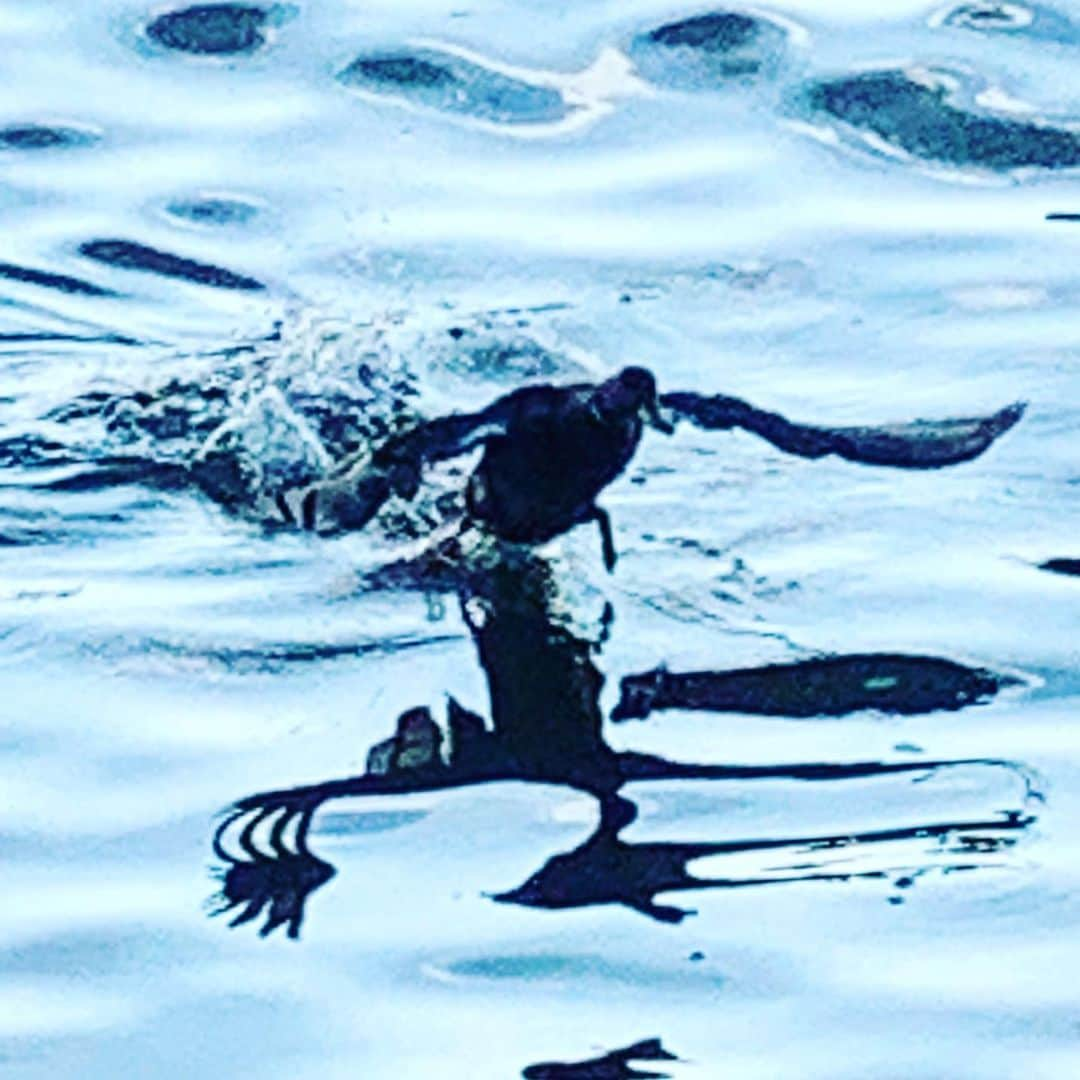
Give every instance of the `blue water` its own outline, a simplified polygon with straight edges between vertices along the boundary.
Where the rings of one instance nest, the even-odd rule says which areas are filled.
[[[0,576],[0,842],[6,873],[0,933],[0,1061],[10,1077],[510,1078],[537,1062],[586,1060],[655,1035],[678,1059],[654,1067],[678,1077],[1059,1080],[1078,1075],[1080,740],[1070,731],[1080,696],[1080,581],[1039,563],[1080,557],[1079,225],[1080,5],[801,3],[717,13],[660,4],[358,3],[324,0],[191,14],[131,2],[22,2],[1,7],[6,95],[0,111]],[[651,366],[663,388],[730,393],[801,420],[842,425],[981,414],[1026,399],[1026,418],[977,461],[941,471],[910,472],[788,457],[744,433],[648,433],[631,467],[605,494],[621,559],[606,575],[593,529],[581,527],[548,548],[565,625],[589,640],[615,611],[601,655],[606,715],[628,673],[735,669],[832,653],[906,653],[948,658],[1020,680],[981,706],[901,718],[872,711],[806,720],[673,709],[604,729],[610,745],[682,761],[739,765],[967,762],[825,782],[780,777],[635,783],[624,792],[639,808],[625,842],[793,841],[700,860],[694,871],[738,885],[659,897],[698,913],[674,926],[610,903],[553,910],[493,901],[587,839],[598,822],[595,800],[558,784],[510,782],[336,801],[315,816],[309,843],[338,873],[309,900],[299,941],[206,917],[218,884],[210,838],[224,808],[252,793],[357,774],[404,709],[427,704],[441,723],[448,695],[483,714],[488,692],[458,601],[435,590],[368,590],[360,575],[419,543],[462,477],[442,468],[416,506],[393,506],[363,533],[328,539],[269,526],[268,491],[314,478],[399,418],[477,407],[527,380],[596,380],[632,362]],[[239,465],[245,498],[225,507],[205,488],[161,478],[222,457]],[[896,836],[822,848],[805,837]]]

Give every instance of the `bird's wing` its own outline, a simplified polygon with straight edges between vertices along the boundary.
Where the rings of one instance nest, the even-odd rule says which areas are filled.
[[[376,450],[372,458],[373,464],[386,468],[396,464],[410,464],[416,466],[448,459],[464,454],[490,439],[503,435],[507,429],[507,419],[497,408],[501,403],[497,402],[477,413],[455,413],[424,422],[390,439]]]
[[[917,420],[907,423],[882,426],[827,427],[794,423],[778,414],[759,409],[739,399],[720,395],[702,395],[691,392],[674,392],[661,395],[661,404],[671,412],[705,430],[729,430],[736,427],[754,433],[787,453],[814,459],[833,454],[856,463],[916,469],[940,468],[971,460],[982,454],[996,439],[1015,425],[1024,414],[1026,403],[1016,402],[987,417]]]

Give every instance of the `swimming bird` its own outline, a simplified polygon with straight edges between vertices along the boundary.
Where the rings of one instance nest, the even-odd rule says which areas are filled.
[[[675,429],[660,413],[654,376],[642,367],[629,367],[597,386],[579,386],[562,389],[552,386],[526,387],[504,399],[501,411],[506,433],[487,441],[485,451],[467,486],[467,504],[470,514],[505,541],[543,543],[583,522],[594,521],[600,529],[605,567],[614,569],[616,555],[609,516],[595,501],[602,490],[623,472],[639,445],[645,423],[668,435]]]
[[[646,368],[630,366],[601,383],[564,386],[541,384],[522,387],[500,398],[480,412],[438,418],[388,440],[364,463],[327,483],[313,485],[300,496],[280,497],[277,505],[291,522],[323,533],[363,527],[392,493],[410,499],[417,492],[423,464],[461,455],[482,444],[485,450],[467,485],[466,504],[471,518],[504,541],[533,544],[545,542],[584,522],[594,521],[600,529],[605,566],[613,570],[616,555],[609,516],[595,501],[602,490],[623,472],[638,447],[646,424],[669,435],[675,428],[660,412],[655,378]]]
[[[732,397],[679,391],[659,395],[654,375],[644,367],[630,366],[602,382],[567,385],[537,384],[515,389],[476,413],[457,413],[427,421],[388,439],[362,461],[300,491],[279,495],[276,505],[285,521],[326,535],[363,528],[392,494],[411,500],[418,491],[423,465],[458,456],[483,445],[484,452],[466,487],[466,505],[471,519],[502,540],[528,544],[543,543],[585,522],[595,522],[600,529],[605,567],[612,571],[616,556],[609,515],[596,502],[602,490],[622,473],[636,452],[646,425],[670,435],[676,418],[706,430],[724,431],[739,428],[759,436],[785,452],[813,460],[832,454],[856,463],[928,470],[973,460],[1022,417],[1026,405],[1017,402],[988,416],[876,426],[828,427],[796,423]]]

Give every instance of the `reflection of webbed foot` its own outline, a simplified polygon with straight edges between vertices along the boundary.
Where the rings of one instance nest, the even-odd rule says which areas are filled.
[[[315,807],[302,804],[296,807],[274,805],[256,810],[238,836],[239,857],[226,850],[223,839],[230,828],[250,813],[238,809],[217,828],[213,843],[214,852],[225,865],[219,872],[221,887],[213,914],[222,914],[241,908],[229,924],[233,927],[255,920],[266,910],[266,920],[259,932],[265,937],[284,924],[291,939],[299,936],[307,898],[335,875],[334,867],[312,854],[307,846],[306,839]],[[256,845],[255,835],[257,828],[272,821],[265,848]],[[292,849],[285,844],[285,832],[293,822],[295,829]]]

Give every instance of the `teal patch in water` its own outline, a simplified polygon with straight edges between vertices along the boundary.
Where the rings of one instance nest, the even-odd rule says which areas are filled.
[[[386,93],[427,107],[503,124],[554,122],[566,117],[569,110],[560,93],[554,89],[507,76],[457,56],[430,50],[418,50],[414,52],[377,53],[359,57],[338,74],[338,78],[344,85],[377,93]]]
[[[877,140],[915,158],[955,166],[1005,171],[1019,168],[1060,169],[1080,166],[1080,134],[1068,127],[981,111],[958,103],[960,87],[966,89],[965,99],[974,96],[964,77],[954,72],[895,69],[882,69],[812,83],[805,97],[811,111],[829,118],[860,137]]]
[[[88,145],[96,141],[98,137],[92,132],[78,128],[62,127],[34,124],[10,125],[0,130],[0,149],[28,151],[69,148]]]
[[[864,681],[864,688],[870,691],[891,689],[897,686],[900,680],[896,677],[874,677]]]
[[[782,27],[767,19],[739,12],[718,11],[666,24],[639,34],[631,41],[628,51],[640,74],[654,83],[688,89],[704,89],[772,71],[786,50],[788,34]]]
[[[226,3],[198,5],[164,14],[153,20],[147,27],[147,36],[157,44],[171,50],[201,55],[229,55],[253,52],[264,44],[263,29],[267,19],[267,10],[252,6]]]

